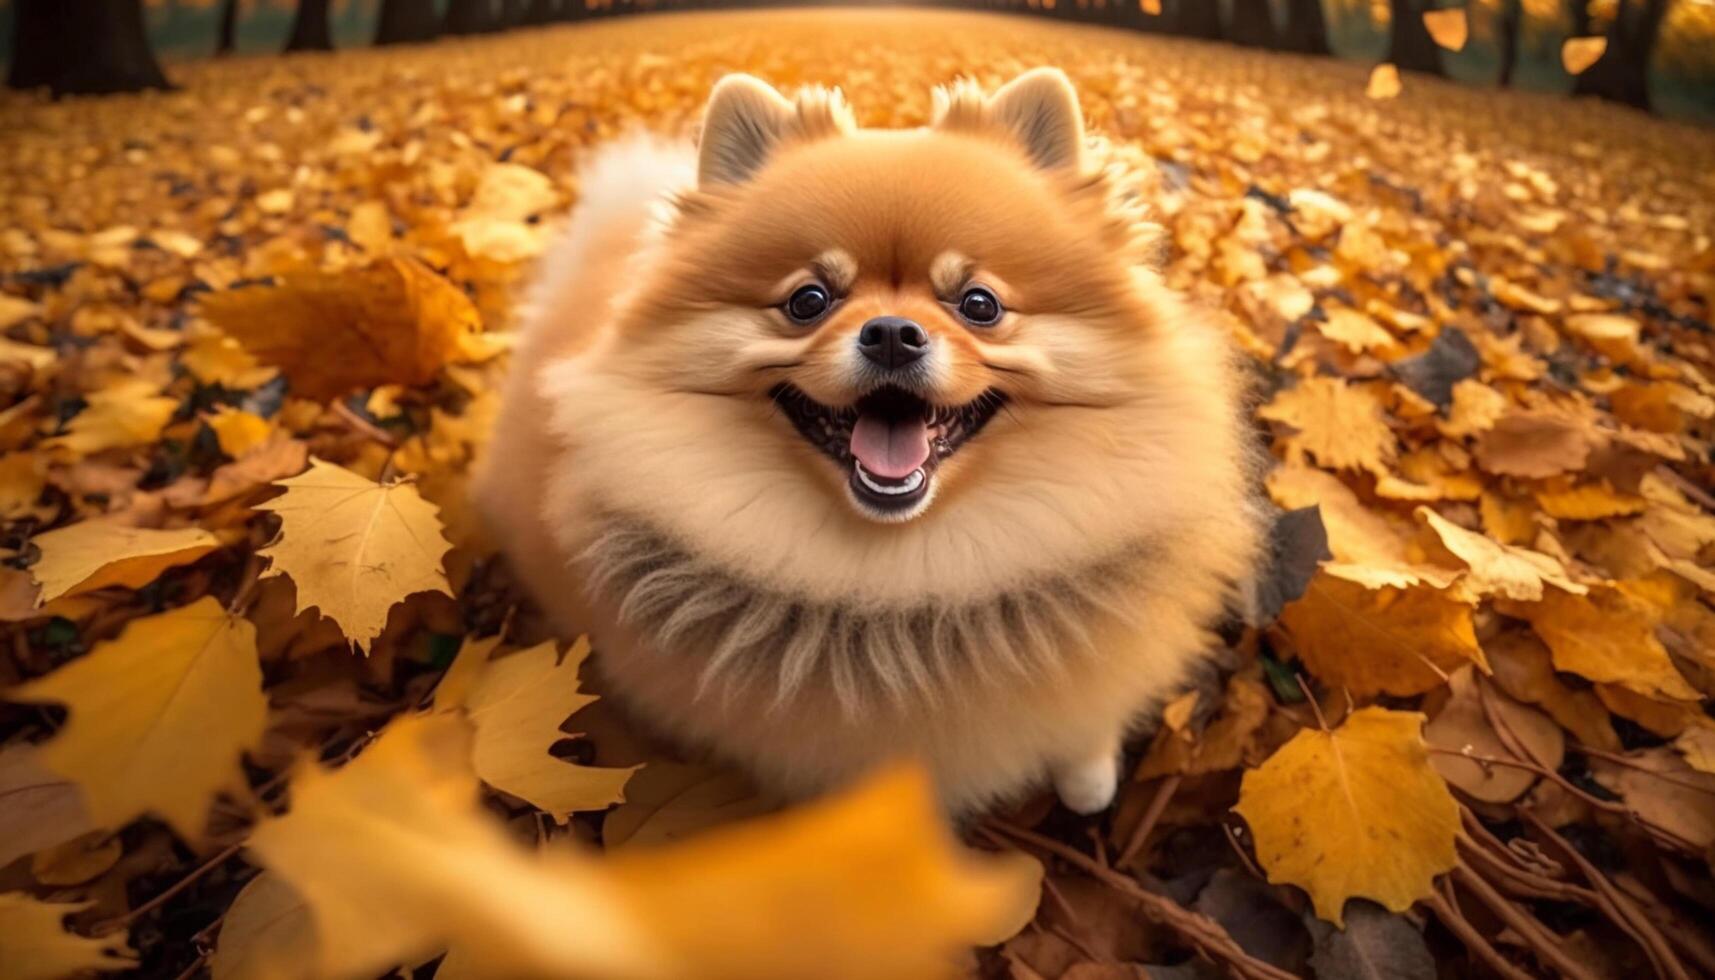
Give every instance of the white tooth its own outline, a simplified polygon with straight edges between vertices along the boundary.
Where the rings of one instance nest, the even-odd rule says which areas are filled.
[[[913,492],[919,488],[923,483],[925,475],[922,469],[914,470],[906,479],[904,483],[896,485],[885,485],[875,482],[859,462],[856,466],[857,474],[861,482],[872,491],[885,495],[901,495]]]

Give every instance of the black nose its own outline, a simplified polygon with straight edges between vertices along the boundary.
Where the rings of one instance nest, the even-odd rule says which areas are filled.
[[[928,352],[930,340],[925,330],[913,321],[897,316],[882,316],[871,319],[863,325],[858,336],[858,348],[865,358],[884,370],[897,370],[916,362]]]

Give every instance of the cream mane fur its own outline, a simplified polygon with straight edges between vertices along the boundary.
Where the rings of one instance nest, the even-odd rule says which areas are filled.
[[[662,532],[633,518],[610,516],[595,523],[599,529],[582,556],[592,598],[617,607],[620,620],[645,635],[657,653],[692,663],[699,674],[699,689],[707,694],[732,685],[771,691],[776,706],[823,677],[847,715],[857,715],[881,698],[897,708],[913,703],[930,707],[966,685],[1018,683],[1062,672],[1070,661],[1098,654],[1089,626],[1101,617],[1137,628],[1137,608],[1126,600],[1126,593],[1144,588],[1142,568],[1160,558],[1160,548],[1148,541],[1133,542],[1073,569],[959,602],[877,602],[858,595],[829,600],[779,591],[690,553]]]

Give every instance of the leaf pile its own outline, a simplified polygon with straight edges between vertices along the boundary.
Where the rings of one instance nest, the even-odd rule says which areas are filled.
[[[0,974],[47,977],[136,963],[147,976],[369,976],[439,960],[435,975],[686,977],[930,976],[962,945],[988,943],[965,968],[1017,980],[1230,975],[1715,975],[1715,720],[1714,456],[1715,136],[1610,109],[1161,38],[947,13],[773,12],[638,19],[407,49],[183,66],[181,92],[82,102],[1,102],[0,297],[0,839]],[[1281,510],[1256,622],[1235,634],[1230,671],[1168,704],[1107,817],[1081,823],[1040,797],[972,829],[973,844],[1029,854],[968,856],[944,836],[919,781],[905,773],[783,816],[735,773],[676,760],[626,728],[578,679],[589,646],[553,635],[517,597],[463,502],[466,475],[494,413],[519,283],[578,197],[573,165],[592,145],[636,126],[687,134],[712,81],[729,70],[843,86],[867,125],[921,124],[933,85],[967,74],[990,86],[1042,62],[1067,67],[1111,161],[1134,169],[1172,244],[1164,275],[1226,325],[1255,368],[1258,434],[1275,455],[1265,492]]]

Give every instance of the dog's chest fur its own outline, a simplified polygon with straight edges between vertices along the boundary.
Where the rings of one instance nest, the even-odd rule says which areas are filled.
[[[764,587],[687,550],[664,533],[634,518],[611,516],[601,520],[581,558],[592,599],[610,609],[656,653],[697,671],[699,691],[709,693],[733,684],[783,703],[813,687],[824,688],[849,716],[882,702],[896,708],[933,704],[968,685],[1016,684],[1052,678],[1080,659],[1097,655],[1097,625],[1138,627],[1135,593],[1145,587],[1146,568],[1162,559],[1160,543],[1132,542],[1078,567],[957,602],[885,603],[854,596],[826,601]]]

